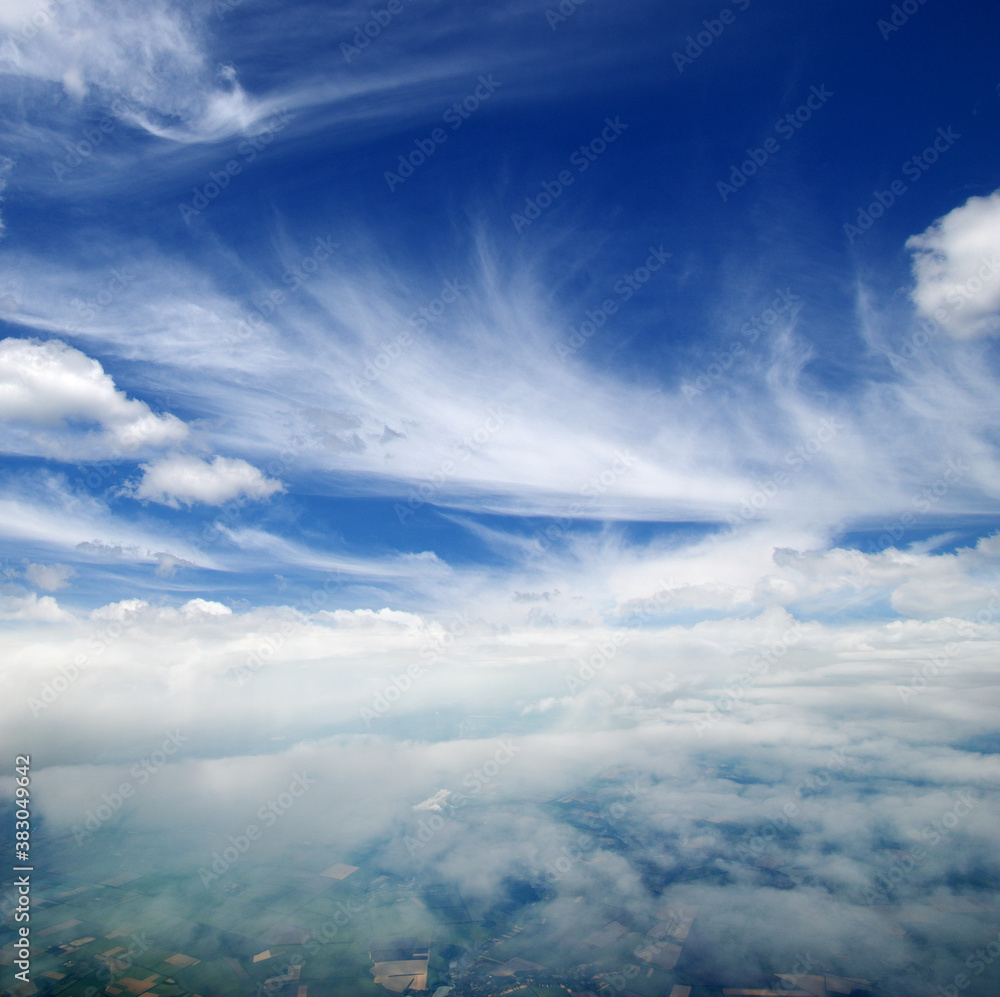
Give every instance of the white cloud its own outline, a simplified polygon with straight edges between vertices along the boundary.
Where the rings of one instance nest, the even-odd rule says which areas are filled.
[[[0,5],[0,29],[10,31],[19,30],[30,29],[32,15],[40,15],[47,22],[49,18],[44,6],[36,0],[7,0],[4,4]]]
[[[387,633],[420,629],[424,627],[424,621],[416,614],[383,608],[377,611],[361,609],[357,610],[336,610],[332,612],[320,614],[320,618],[329,618],[342,628]]]
[[[8,452],[75,459],[90,459],[116,450],[134,453],[145,447],[154,447],[177,442],[186,436],[188,429],[176,416],[154,414],[146,403],[129,397],[119,390],[99,362],[60,341],[41,341],[10,338],[0,341],[0,419],[8,423],[5,448]]]
[[[77,572],[70,566],[59,564],[47,565],[31,563],[27,566],[25,574],[29,582],[36,587],[51,592],[67,586],[69,579]]]
[[[192,568],[197,566],[194,563],[178,557],[167,552],[155,552],[155,556],[158,562],[156,573],[158,577],[169,578],[175,574],[178,568]]]
[[[233,611],[197,597],[175,608],[128,600],[39,636],[37,622],[11,629],[9,673],[0,706],[0,733],[29,729],[47,745],[46,765],[37,771],[44,815],[57,830],[68,830],[173,730],[183,736],[183,749],[122,812],[147,850],[167,832],[177,866],[188,876],[296,772],[306,772],[313,786],[243,865],[269,861],[294,839],[336,850],[337,859],[377,837],[380,868],[482,894],[507,874],[543,873],[579,831],[533,801],[575,798],[600,820],[629,832],[628,850],[593,839],[589,860],[574,863],[552,889],[580,911],[614,893],[642,905],[647,894],[642,869],[720,868],[726,876],[673,883],[670,895],[699,907],[701,937],[713,953],[751,909],[790,921],[795,947],[813,927],[801,913],[823,900],[822,931],[839,943],[864,934],[872,951],[852,964],[867,975],[886,954],[878,918],[903,912],[864,903],[901,848],[952,811],[959,791],[976,802],[948,835],[892,887],[900,903],[947,905],[972,897],[996,906],[992,880],[996,837],[998,756],[976,746],[995,729],[994,665],[1000,628],[996,618],[966,625],[958,619],[801,624],[780,610],[683,626],[593,627],[576,622],[461,635],[431,663],[424,660],[433,619],[413,616],[414,626],[358,628],[344,612],[301,613],[288,606]],[[852,561],[785,555],[787,568],[836,592]],[[444,702],[461,719],[516,727],[508,737],[456,730],[442,711]],[[994,555],[991,540],[956,559],[971,573]],[[367,728],[360,714],[395,684],[390,706]],[[954,555],[912,554],[916,568],[955,564]],[[872,561],[892,585],[907,577],[892,560]],[[414,852],[403,840],[428,826],[439,829]],[[68,686],[56,680],[78,653],[85,660]],[[198,814],[198,836],[189,848],[178,832]],[[774,890],[775,869],[800,884],[797,890]],[[512,759],[499,772],[486,767],[500,749]],[[442,736],[408,736],[415,721]],[[782,813],[783,834],[772,836],[767,825]],[[420,662],[421,671],[400,684],[407,665]],[[604,654],[588,678],[581,664]],[[754,945],[770,952],[773,929]]]
[[[180,611],[184,616],[191,617],[195,617],[199,615],[218,616],[227,616],[232,614],[232,610],[228,607],[220,603],[199,598],[196,598],[189,601],[180,607]]]
[[[0,203],[3,199],[2,194],[6,188],[8,178],[14,164],[12,159],[8,157],[0,156]],[[1,217],[0,219],[0,236],[4,235],[5,225]]]
[[[462,292],[425,331],[416,330],[409,318],[443,293],[443,283],[392,266],[362,233],[353,259],[335,255],[264,321],[214,281],[208,260],[201,269],[165,256],[144,256],[130,266],[138,293],[123,295],[78,334],[100,343],[100,352],[136,362],[134,377],[183,398],[202,426],[202,453],[239,453],[259,467],[272,457],[313,477],[314,487],[383,495],[406,495],[479,512],[562,516],[575,505],[583,518],[718,520],[734,515],[822,524],[858,517],[894,517],[943,471],[943,458],[970,457],[971,471],[934,503],[934,512],[983,512],[1000,492],[1000,475],[988,436],[1000,412],[1000,398],[987,368],[947,336],[936,336],[916,361],[855,393],[849,410],[835,399],[824,399],[800,383],[805,345],[791,326],[754,347],[753,356],[692,399],[675,387],[638,383],[629,373],[593,364],[598,339],[563,362],[554,353],[582,312],[571,306],[557,307],[542,294],[551,262],[537,255],[510,266],[511,247],[482,238],[480,258],[448,267]],[[30,290],[17,291],[19,310],[12,319],[48,332],[70,328],[73,317],[65,303],[100,283],[91,269],[85,282],[36,257],[24,256],[18,263],[35,275]],[[272,274],[293,267],[314,247],[280,239],[244,260],[257,295],[274,291]],[[622,474],[613,468],[618,450],[636,457]],[[828,443],[819,438],[824,422],[839,427]],[[796,451],[817,441],[823,445],[802,460]],[[392,345],[409,328],[408,343]]]
[[[267,111],[244,92],[232,67],[215,65],[204,45],[205,29],[196,12],[161,0],[61,3],[20,3],[3,13],[0,23],[11,30],[0,51],[3,72],[57,85],[77,102],[92,98],[138,128],[182,142],[212,141],[249,128]]]
[[[914,252],[913,270],[917,283],[912,295],[921,313],[937,320],[950,334],[962,340],[1000,333],[1000,190],[987,197],[973,197],[935,222],[923,233],[911,237],[905,245]]]
[[[413,806],[413,811],[441,811],[448,798],[452,794],[450,790],[442,788],[431,797]]]
[[[239,498],[262,500],[284,490],[284,485],[279,481],[267,478],[256,468],[242,459],[216,456],[210,462],[194,456],[173,455],[151,464],[143,464],[144,477],[132,494],[135,498],[148,500],[176,508],[201,503],[209,505],[221,505],[228,501]]]
[[[59,623],[71,621],[73,617],[59,606],[56,600],[51,596],[39,596],[35,593],[31,593],[26,596],[20,597],[0,596],[0,619],[33,623]]]
[[[93,610],[90,615],[91,619],[121,621],[127,619],[130,615],[139,613],[148,609],[149,605],[146,601],[138,599],[128,599],[106,605]]]

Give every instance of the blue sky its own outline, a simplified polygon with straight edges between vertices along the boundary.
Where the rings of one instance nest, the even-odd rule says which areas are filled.
[[[73,562],[87,540],[131,549],[123,564],[91,559],[62,598],[83,604],[165,585],[152,572],[157,547],[190,564],[173,583],[264,602],[268,570],[308,585],[311,561],[373,562],[359,577],[392,588],[383,566],[401,552],[520,571],[509,542],[483,536],[526,534],[521,515],[563,517],[585,482],[630,446],[643,470],[588,498],[563,534],[587,536],[586,520],[651,522],[668,538],[680,523],[720,523],[832,412],[851,436],[798,470],[760,519],[799,519],[817,491],[827,509],[805,515],[817,536],[882,526],[951,454],[917,442],[928,418],[942,445],[956,419],[981,448],[984,468],[912,525],[912,539],[973,516],[972,534],[994,526],[990,420],[921,411],[910,390],[954,391],[970,366],[989,395],[990,333],[945,344],[952,375],[892,367],[884,350],[899,348],[915,318],[907,240],[970,199],[992,194],[998,101],[984,14],[972,5],[922,7],[904,22],[865,3],[790,9],[734,4],[725,17],[695,4],[670,7],[516,4],[475,11],[404,3],[363,50],[352,44],[364,7],[251,4],[158,8],[146,18],[39,7],[10,8],[7,67],[6,336],[62,344],[99,364],[111,391],[178,429],[175,437],[122,454],[94,431],[95,412],[66,410],[43,432],[25,414],[4,473],[11,502],[29,502],[49,520],[33,538],[11,535],[11,569],[23,558]],[[210,494],[144,493],[142,468],[184,459],[244,461]],[[231,500],[243,501],[238,528],[268,536],[268,555],[230,535],[197,554],[197,535]],[[489,402],[508,405],[505,427],[446,473],[447,452],[488,418]],[[430,480],[432,499],[401,521],[393,507]],[[858,216],[884,191],[885,214],[861,230]],[[84,22],[100,43],[78,52],[73,27]],[[93,535],[59,504],[85,502]],[[928,71],[927,51],[948,73]]]
[[[933,812],[914,785],[939,778],[941,793],[990,782],[996,754],[959,751],[996,726],[990,669],[999,581],[1000,90],[994,9],[973,2],[835,3],[564,1],[325,3],[10,0],[0,12],[0,180],[1,620],[22,673],[6,676],[15,728],[49,747],[55,787],[78,754],[112,765],[139,750],[144,709],[204,728],[203,765],[234,756],[285,751],[272,737],[316,739],[359,730],[359,710],[405,654],[432,644],[458,619],[473,636],[398,709],[409,718],[492,703],[573,740],[596,728],[640,732],[619,750],[637,755],[653,719],[696,759],[704,741],[684,738],[720,697],[739,657],[798,623],[812,628],[795,668],[712,725],[726,751],[757,753],[763,740],[856,748]],[[602,700],[563,695],[563,655],[623,629],[639,632]],[[298,684],[261,665],[222,718],[185,698],[192,689],[232,691],[232,668],[285,619],[294,630],[275,660],[304,671]],[[56,705],[30,708],[66,654],[114,621],[131,621],[104,661]],[[965,625],[960,679],[935,699],[909,696],[905,669]],[[142,703],[113,744],[96,727],[127,689]],[[847,676],[874,714],[855,720]],[[418,750],[385,725],[386,751]],[[281,722],[260,719],[267,695],[282,703]],[[879,821],[899,818],[891,792]]]
[[[790,10],[735,4],[723,20],[694,4],[662,10],[585,3],[558,17],[531,3],[474,12],[404,4],[363,50],[352,42],[363,8],[296,5],[293,12],[253,4],[163,10],[143,22],[103,20],[103,49],[73,51],[73,14],[13,10],[7,53],[9,163],[5,209],[9,337],[63,342],[98,363],[118,393],[188,427],[181,440],[132,452],[85,476],[76,460],[114,455],[25,441],[10,448],[44,464],[7,467],[11,494],[35,491],[41,469],[56,492],[92,504],[104,530],[132,532],[147,587],[151,546],[174,547],[199,586],[246,596],[246,586],[218,571],[249,553],[228,538],[196,558],[190,542],[224,501],[250,496],[238,521],[326,558],[448,551],[447,561],[500,561],[468,529],[489,511],[556,515],[619,446],[631,446],[649,471],[593,497],[574,521],[720,522],[825,412],[849,413],[855,454],[822,455],[786,488],[780,515],[793,515],[799,489],[821,488],[836,508],[811,527],[866,525],[900,505],[898,493],[934,474],[937,453],[914,454],[863,408],[881,393],[885,419],[919,420],[879,345],[899,343],[913,317],[906,239],[970,198],[990,195],[998,102],[980,10],[923,8],[890,32],[867,4]],[[137,492],[142,466],[167,454],[271,465],[248,494],[235,478],[206,498]],[[435,484],[432,500],[400,524],[391,507],[437,473],[453,440],[477,429],[493,399],[511,408],[509,426]],[[862,465],[891,449],[889,479],[870,489],[847,481],[838,460]],[[977,480],[946,505],[990,522],[989,487]],[[882,191],[895,202],[869,229],[857,229],[858,215]],[[70,516],[45,539],[68,558]],[[558,195],[530,224],[516,223],[529,201]],[[917,59],[928,47],[948,70],[946,84]],[[707,370],[721,374],[699,395],[680,393]],[[307,565],[290,561],[277,573],[308,579]],[[631,274],[653,257],[658,269],[642,284]],[[954,363],[986,349],[980,337]],[[633,419],[637,399],[654,418]],[[405,156],[419,164],[400,179]]]

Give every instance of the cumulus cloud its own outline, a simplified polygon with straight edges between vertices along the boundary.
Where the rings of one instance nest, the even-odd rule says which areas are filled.
[[[97,360],[62,342],[10,338],[0,341],[0,419],[9,424],[5,449],[14,453],[87,460],[116,450],[134,453],[146,447],[157,447],[183,440],[188,431],[186,425],[171,414],[155,415],[145,402],[127,397]]]
[[[22,597],[0,597],[0,619],[37,623],[58,623],[72,620],[73,616],[61,608],[52,596],[38,596],[35,592]]]
[[[920,311],[939,322],[951,335],[959,339],[970,339],[1000,333],[1000,191],[995,191],[991,196],[973,197],[932,224],[925,232],[911,237],[905,245],[914,253],[913,268],[916,284],[912,296]]]
[[[446,789],[441,789],[431,797],[413,806],[413,811],[434,811],[439,812],[443,810],[451,791]]]
[[[235,499],[264,500],[285,489],[283,483],[265,477],[260,470],[242,459],[217,456],[208,461],[194,456],[173,455],[151,464],[142,465],[144,476],[132,493],[135,498],[151,501],[175,508],[201,503],[216,506]]]
[[[49,592],[55,591],[66,586],[71,578],[76,574],[75,569],[70,566],[59,564],[46,565],[31,563],[26,568],[25,575],[31,585]]]
[[[232,610],[219,602],[197,598],[188,601],[180,607],[180,612],[186,616],[196,616],[200,615],[215,616],[227,616],[232,614]]]

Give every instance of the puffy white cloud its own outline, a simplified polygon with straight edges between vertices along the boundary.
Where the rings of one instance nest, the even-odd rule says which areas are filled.
[[[188,601],[180,607],[180,612],[186,616],[193,617],[198,615],[217,616],[227,616],[232,614],[232,610],[228,607],[218,602],[197,598]]]
[[[937,320],[950,334],[961,340],[1000,333],[1000,190],[987,197],[973,197],[935,222],[923,233],[911,237],[905,245],[914,252],[913,270],[916,282],[912,297],[922,313]]]
[[[228,501],[239,498],[262,500],[284,490],[284,485],[279,481],[266,478],[256,467],[241,459],[216,456],[210,462],[194,456],[184,455],[172,455],[154,463],[142,465],[144,476],[132,494],[137,498],[151,501],[177,508],[194,504],[221,505]]]
[[[138,599],[127,599],[100,607],[91,612],[90,618],[96,620],[106,620],[123,621],[132,615],[148,609],[149,605],[146,601]]]
[[[375,631],[385,633],[407,630],[411,631],[424,628],[425,621],[417,614],[383,608],[377,611],[361,609],[357,610],[337,610],[327,613],[322,611],[319,618],[328,618],[342,628]]]
[[[50,592],[55,591],[66,586],[70,578],[76,574],[75,569],[70,566],[59,564],[47,565],[30,563],[25,570],[26,577],[33,586]]]
[[[452,792],[447,789],[441,789],[431,797],[413,806],[413,811],[435,811],[440,812]]]
[[[59,606],[56,600],[51,596],[38,596],[35,592],[22,597],[0,597],[0,619],[37,623],[56,623],[72,621],[73,617]]]
[[[126,396],[97,361],[61,341],[41,341],[10,338],[0,341],[0,419],[8,423],[5,448],[8,452],[73,459],[89,459],[114,452],[136,453],[146,447],[156,447],[177,442],[187,436],[187,426],[171,414],[155,415],[146,403]]]

